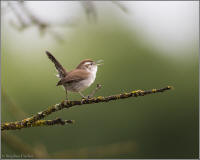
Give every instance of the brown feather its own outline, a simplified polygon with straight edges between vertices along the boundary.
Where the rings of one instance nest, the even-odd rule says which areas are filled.
[[[50,52],[46,51],[46,53],[48,57],[54,64],[58,72],[60,78],[64,78],[68,73],[67,72],[63,67],[56,59]]]
[[[76,69],[68,73],[68,75],[60,80],[57,84],[57,86],[60,85],[62,85],[66,83],[71,83],[83,80],[88,78],[88,77],[90,73],[88,71],[81,69]]]
[[[95,62],[89,59],[86,59],[82,61],[81,62],[76,68],[78,69],[82,69],[83,64],[86,62]]]

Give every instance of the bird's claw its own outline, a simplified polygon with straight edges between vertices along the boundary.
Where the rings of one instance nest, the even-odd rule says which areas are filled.
[[[88,95],[87,98],[88,99],[92,98],[92,96]]]
[[[82,97],[82,100],[87,100],[91,98],[89,95],[85,97]]]
[[[82,100],[87,100],[89,98],[87,97],[82,97],[81,101]]]
[[[94,94],[101,88],[102,88],[102,85],[98,84],[97,85],[95,89],[94,89],[92,93],[87,96],[83,96],[83,94],[81,94],[82,98],[81,101],[85,100],[89,100],[89,99],[93,98]]]

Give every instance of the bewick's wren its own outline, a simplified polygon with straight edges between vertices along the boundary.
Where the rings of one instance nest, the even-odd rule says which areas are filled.
[[[95,81],[98,65],[101,65],[102,60],[95,62],[89,59],[84,60],[73,70],[69,72],[66,71],[63,67],[50,52],[46,51],[46,53],[49,59],[54,63],[56,68],[58,72],[58,76],[60,79],[60,80],[57,84],[57,86],[61,85],[65,88],[66,94],[66,100],[67,98],[67,91],[76,92],[78,92],[83,98],[87,98],[80,92],[87,88]],[[95,93],[94,91],[93,94]],[[91,96],[93,96],[92,94]],[[99,87],[100,89],[100,86]],[[89,99],[89,96],[88,97]]]

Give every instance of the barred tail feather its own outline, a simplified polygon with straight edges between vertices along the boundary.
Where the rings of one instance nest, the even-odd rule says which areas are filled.
[[[64,78],[67,74],[67,72],[63,67],[56,59],[50,52],[46,51],[46,53],[48,57],[54,64],[58,72],[59,78]]]

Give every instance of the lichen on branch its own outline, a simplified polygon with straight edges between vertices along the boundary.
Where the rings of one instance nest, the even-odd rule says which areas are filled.
[[[19,121],[13,122],[3,123],[1,126],[1,130],[13,130],[25,128],[36,127],[45,126],[60,125],[72,124],[76,121],[72,120],[62,120],[61,118],[57,118],[54,120],[39,120],[33,123],[30,123],[25,125]]]
[[[39,112],[33,116],[22,120],[21,121],[11,122],[5,122],[1,124],[1,130],[12,130],[24,128],[39,126],[45,126],[57,124],[64,124],[73,123],[73,121],[71,120],[66,120],[64,121],[59,118],[60,119],[52,120],[40,120],[45,118],[54,112],[61,110],[65,108],[70,108],[74,106],[78,106],[88,104],[100,103],[105,102],[133,97],[143,96],[162,92],[172,89],[172,87],[170,86],[168,86],[160,89],[154,89],[146,91],[142,90],[138,90],[127,93],[124,93],[110,96],[104,97],[101,96],[87,99],[83,99],[79,101],[75,101],[65,100],[58,104],[56,104],[47,108],[47,109],[41,112]]]

